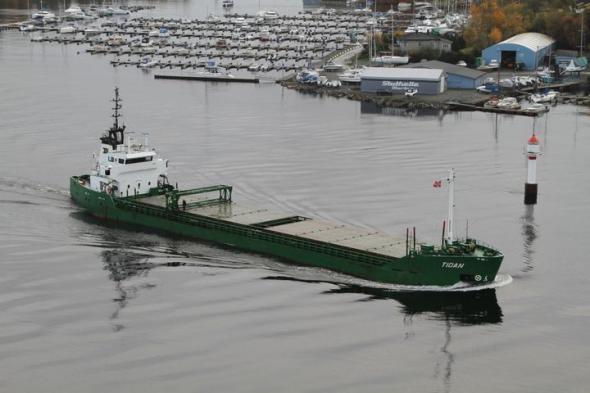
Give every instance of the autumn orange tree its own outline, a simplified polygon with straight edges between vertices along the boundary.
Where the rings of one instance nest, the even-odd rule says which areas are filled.
[[[464,37],[466,45],[474,50],[480,50],[490,45],[512,36],[523,32],[527,30],[527,22],[523,5],[518,1],[504,1],[501,3],[497,0],[482,0],[479,4],[473,3],[470,10],[470,21],[464,33]]]

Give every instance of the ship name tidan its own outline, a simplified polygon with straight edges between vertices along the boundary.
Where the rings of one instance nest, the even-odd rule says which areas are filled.
[[[442,262],[442,267],[445,268],[455,268],[460,269],[464,267],[464,265],[463,263],[447,262]]]

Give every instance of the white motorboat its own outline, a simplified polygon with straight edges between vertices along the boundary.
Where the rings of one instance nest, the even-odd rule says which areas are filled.
[[[264,11],[259,11],[257,14],[257,16],[261,17],[264,19],[268,20],[277,19],[279,18],[279,14],[277,12],[273,11],[266,11],[262,10]]]
[[[502,109],[512,109],[516,110],[521,108],[521,106],[518,102],[516,98],[512,97],[506,97],[500,100],[499,100],[497,104],[497,108]]]
[[[344,71],[345,67],[342,65],[337,63],[331,62],[327,62],[323,67],[323,71],[328,72],[340,72]]]
[[[73,5],[64,11],[67,14],[72,14],[81,13],[83,12],[81,8],[80,7],[76,5]]]
[[[51,19],[56,18],[55,14],[52,13],[48,11],[47,11],[42,10],[37,12],[32,15],[32,19],[41,20]]]
[[[540,103],[533,103],[529,105],[529,106],[522,109],[524,112],[535,113],[544,113],[550,111],[549,107]]]
[[[531,102],[536,103],[550,103],[556,101],[559,94],[558,92],[554,91],[549,91],[549,92],[541,94],[532,94],[529,98]]]
[[[145,69],[151,68],[156,66],[159,65],[159,61],[156,59],[154,59],[149,57],[146,57],[142,58],[139,64],[139,67]]]
[[[256,63],[253,63],[248,67],[248,71],[255,72],[259,71],[260,69],[260,65]]]
[[[99,27],[95,26],[89,26],[84,29],[84,33],[88,36],[101,34],[102,32],[102,31]]]
[[[87,16],[82,9],[78,6],[72,6],[70,7],[64,11],[64,17],[65,19],[74,20],[82,20],[87,18]]]
[[[498,61],[499,60],[493,59],[486,65],[484,64],[478,67],[478,70],[497,70],[500,66],[500,65]]]
[[[339,80],[344,83],[352,84],[356,84],[361,83],[361,75],[362,69],[351,69],[338,76]]]
[[[587,66],[577,65],[576,62],[575,63],[574,59],[571,59],[568,65],[564,68],[564,72],[571,73],[576,73],[580,72],[585,71],[586,67]]]
[[[118,36],[113,36],[108,39],[107,41],[107,45],[112,46],[120,46],[124,44],[125,42],[124,38],[121,36],[120,36],[116,35]]]
[[[115,8],[114,10],[113,8],[113,15],[129,15],[130,13],[130,11],[126,9],[119,8]]]
[[[73,25],[63,25],[65,26],[61,26],[58,31],[61,34],[72,34],[76,33],[77,29],[77,27]]]
[[[19,26],[19,30],[23,32],[27,32],[36,30],[36,26],[32,24],[22,24]]]
[[[170,37],[170,33],[168,29],[163,27],[162,27],[159,29],[153,30],[148,33],[148,36],[151,37],[167,38]]]
[[[107,8],[100,8],[97,12],[99,17],[111,16],[115,13],[114,12],[113,8],[109,7],[105,7]]]

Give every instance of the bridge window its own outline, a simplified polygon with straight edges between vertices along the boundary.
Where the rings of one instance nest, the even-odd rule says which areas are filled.
[[[125,160],[120,158],[119,157],[118,161],[120,164],[124,164],[125,162]]]
[[[143,156],[145,157],[129,158],[127,159],[125,163],[127,164],[131,164],[143,162],[148,162],[153,160],[153,156]]]

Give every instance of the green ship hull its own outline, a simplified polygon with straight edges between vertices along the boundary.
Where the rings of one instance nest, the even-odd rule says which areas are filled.
[[[248,225],[193,213],[178,206],[178,195],[173,201],[177,208],[170,208],[168,194],[175,192],[172,188],[153,188],[148,195],[165,198],[166,206],[144,203],[142,197],[116,197],[104,192],[93,191],[87,186],[87,175],[70,177],[70,194],[74,202],[95,216],[116,222],[126,223],[168,232],[253,252],[273,256],[303,265],[324,268],[368,280],[386,283],[419,286],[451,286],[460,282],[483,284],[494,281],[504,256],[496,250],[470,239],[440,248],[414,244],[406,238],[404,256],[396,257],[275,231],[263,225]]]

